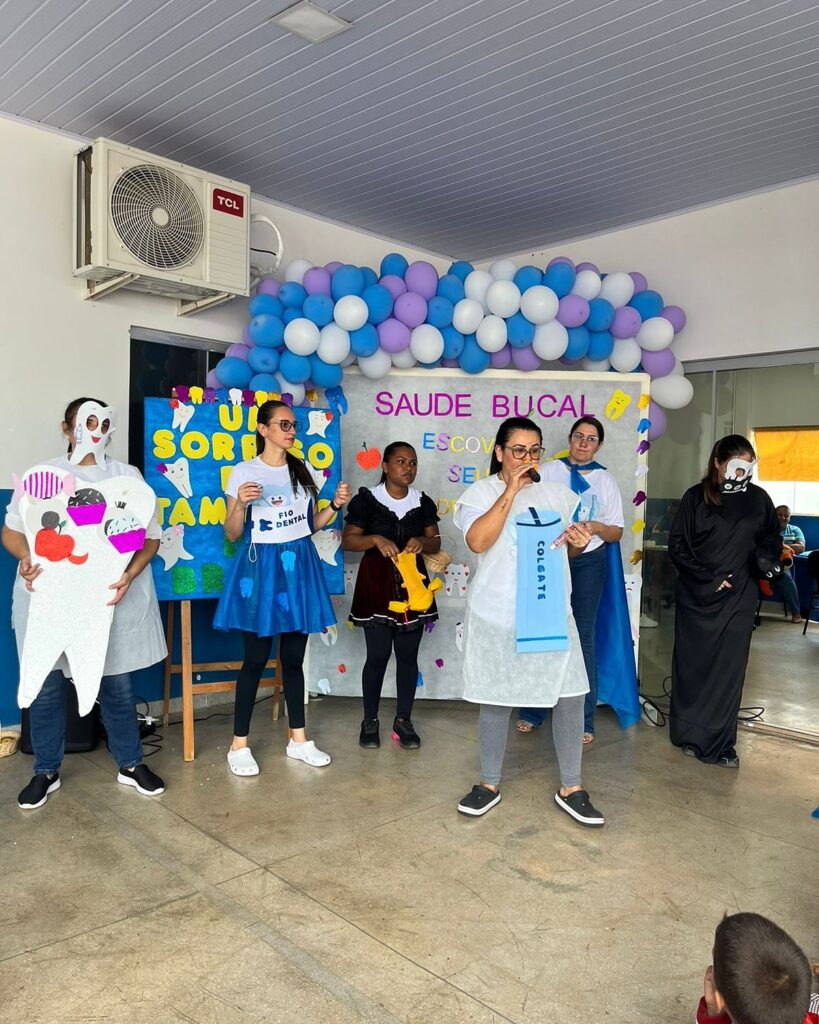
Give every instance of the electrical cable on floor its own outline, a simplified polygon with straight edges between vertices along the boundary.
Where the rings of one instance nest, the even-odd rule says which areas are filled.
[[[644,715],[657,727],[663,728],[670,718],[670,701],[671,697],[670,686],[671,675],[664,677],[662,684],[663,694],[651,694],[639,693],[639,699]],[[739,707],[737,721],[743,723],[756,721],[762,718],[766,710],[764,706]],[[686,724],[695,724],[681,717],[677,716],[678,720]],[[646,705],[652,710],[646,710]]]

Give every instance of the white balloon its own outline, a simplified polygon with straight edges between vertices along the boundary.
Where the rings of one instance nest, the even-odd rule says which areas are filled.
[[[483,305],[475,299],[466,298],[455,303],[453,315],[453,327],[462,334],[473,334],[484,317]]]
[[[669,375],[684,375],[685,371],[683,365],[677,356],[675,354],[675,364]]]
[[[635,338],[615,339],[612,352],[609,358],[612,368],[619,372],[630,373],[640,364],[641,354],[640,347]]]
[[[350,353],[350,342],[349,333],[333,322],[320,329],[320,341],[316,353],[320,359],[329,364],[342,364]]]
[[[290,262],[287,267],[285,273],[285,281],[303,284],[303,279],[306,272],[314,266],[312,262],[306,259],[297,259]]]
[[[609,359],[597,360],[592,360],[587,357],[581,361],[581,366],[584,371],[591,372],[607,372],[610,368],[610,363]]]
[[[292,383],[286,380],[279,372],[274,375],[278,383],[279,390],[281,394],[288,393],[292,395],[292,401],[294,407],[300,406],[305,401],[305,389],[302,383]]]
[[[622,272],[616,272],[608,275],[602,280],[599,296],[609,301],[614,308],[619,308],[627,304],[634,295],[634,282],[628,273]]]
[[[689,404],[693,397],[693,386],[687,378],[673,374],[660,378],[654,379],[650,385],[650,396],[660,406],[665,409],[679,409]]]
[[[347,331],[354,331],[364,326],[368,318],[368,308],[365,302],[360,296],[349,295],[343,297],[337,301],[334,307],[334,319],[338,326]]]
[[[486,305],[490,313],[498,317],[505,318],[511,317],[520,310],[521,300],[521,293],[518,287],[510,280],[496,280],[489,287],[486,294]]]
[[[357,360],[357,356],[351,351],[347,356],[341,363],[340,365],[344,368],[354,364]]]
[[[665,317],[657,316],[643,322],[636,335],[636,339],[641,348],[651,351],[657,351],[665,349],[672,343],[674,336],[674,327]]]
[[[465,294],[466,298],[476,300],[486,309],[485,300],[488,288],[493,283],[493,279],[488,272],[475,270],[468,274],[464,282]]]
[[[489,268],[489,275],[496,281],[512,281],[518,269],[514,261],[507,259],[502,259],[494,262]]]
[[[535,285],[525,290],[522,295],[520,306],[521,311],[526,318],[536,325],[546,324],[554,319],[558,311],[559,301],[554,291],[549,287],[542,285]]]
[[[366,376],[373,379],[378,379],[383,377],[388,373],[392,366],[392,362],[389,354],[382,349],[378,349],[373,355],[366,357],[359,357],[358,361],[358,365],[362,373]]]
[[[286,325],[284,332],[284,341],[287,348],[295,354],[305,356],[312,354],[317,350],[320,339],[320,332],[316,324],[305,318],[296,318]]]
[[[602,283],[599,275],[594,270],[586,269],[578,273],[572,290],[572,294],[576,294],[589,301],[599,295]]]
[[[536,355],[543,360],[555,360],[560,358],[565,352],[568,345],[568,333],[566,328],[555,319],[547,323],[539,325],[535,331],[532,347]]]
[[[444,339],[439,329],[429,324],[423,324],[412,330],[409,350],[416,360],[423,363],[432,363],[441,358],[444,348]]]
[[[399,352],[391,354],[391,358],[392,366],[399,369],[408,369],[414,366],[417,361],[409,347]]]
[[[477,343],[484,351],[492,353],[500,351],[507,342],[507,326],[504,320],[498,316],[489,315],[483,319],[477,328],[476,335]]]

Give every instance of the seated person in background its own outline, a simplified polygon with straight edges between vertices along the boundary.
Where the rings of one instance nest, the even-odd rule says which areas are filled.
[[[811,995],[812,971],[805,954],[783,930],[766,918],[754,913],[738,913],[724,917],[716,929],[713,951],[713,965],[706,970],[703,995],[696,1013],[696,1024],[794,1024],[819,1024],[819,995]]]
[[[802,622],[797,588],[792,573],[792,555],[789,564],[785,557],[788,553],[787,548],[791,550],[793,555],[801,554],[805,549],[805,539],[804,534],[800,528],[790,523],[790,509],[784,505],[776,507],[776,512],[785,549],[783,549],[783,560],[785,567],[783,576],[772,584],[775,590],[778,589],[794,624]]]

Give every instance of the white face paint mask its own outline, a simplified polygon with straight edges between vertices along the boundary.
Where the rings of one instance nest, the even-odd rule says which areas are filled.
[[[68,460],[73,464],[78,464],[91,452],[98,466],[104,466],[108,446],[115,428],[115,415],[113,409],[101,405],[95,401],[87,401],[80,406],[76,414],[72,447]]]
[[[728,461],[725,471],[725,477],[720,486],[722,494],[731,494],[744,492],[750,482],[753,470],[758,460],[749,461],[739,458],[733,458]]]

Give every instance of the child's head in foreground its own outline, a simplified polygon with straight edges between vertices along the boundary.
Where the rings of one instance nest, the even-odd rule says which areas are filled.
[[[713,982],[716,1002],[735,1024],[803,1024],[811,999],[811,968],[805,955],[791,937],[771,921],[755,913],[737,913],[724,918],[716,928],[713,955]]]

